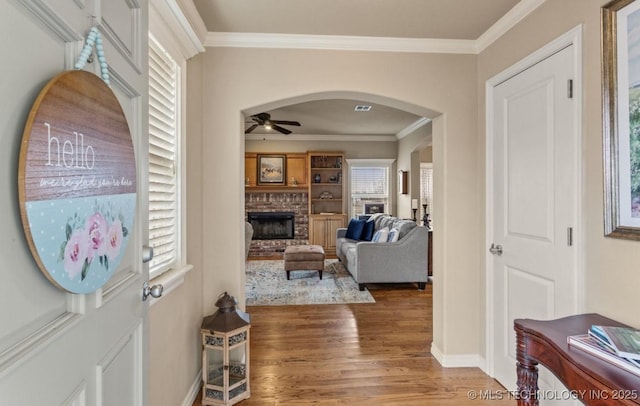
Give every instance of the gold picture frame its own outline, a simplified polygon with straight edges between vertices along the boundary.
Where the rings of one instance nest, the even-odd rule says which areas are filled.
[[[257,185],[284,185],[286,178],[286,155],[257,155]]]
[[[601,8],[602,24],[602,81],[603,127],[604,192],[604,216],[605,236],[625,239],[640,240],[640,38],[640,1],[632,0],[613,0]]]

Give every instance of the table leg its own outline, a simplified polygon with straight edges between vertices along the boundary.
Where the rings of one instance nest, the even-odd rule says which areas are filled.
[[[517,402],[518,406],[538,406],[539,404],[537,394],[539,389],[538,386],[538,363],[526,356],[526,343],[522,334],[519,330],[516,330],[517,340]]]
[[[538,406],[539,404],[537,397],[538,387],[537,383],[538,377],[538,370],[536,362],[528,362],[517,361],[517,392],[518,406]]]

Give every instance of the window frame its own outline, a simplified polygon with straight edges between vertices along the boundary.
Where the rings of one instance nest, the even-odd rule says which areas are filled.
[[[162,284],[164,288],[163,297],[178,286],[183,283],[185,275],[194,267],[186,263],[186,252],[187,234],[186,225],[187,221],[186,214],[186,150],[185,146],[186,138],[186,91],[186,59],[172,45],[171,41],[163,41],[167,34],[162,29],[154,30],[150,29],[148,33],[149,39],[149,48],[154,40],[175,63],[176,67],[176,102],[175,111],[176,115],[175,132],[175,155],[174,159],[175,179],[175,189],[176,233],[175,237],[176,251],[173,260],[153,269],[149,268],[149,278],[152,284]],[[158,299],[154,298],[150,301],[152,306]],[[148,211],[146,227],[149,228]],[[147,185],[147,209],[148,207],[148,183]],[[147,49],[147,58],[151,50]],[[150,169],[147,165],[147,177]]]
[[[347,170],[348,182],[347,184],[349,200],[348,207],[348,214],[350,218],[354,218],[358,214],[353,212],[352,176],[352,168],[359,167],[384,167],[387,171],[387,210],[389,214],[391,214],[395,205],[393,189],[393,179],[396,178],[390,174],[392,174],[393,166],[396,160],[394,159],[377,159],[373,158],[365,159],[356,159],[352,158],[350,159],[346,159],[347,165]]]
[[[421,162],[420,165],[420,204],[418,216],[417,216],[421,221],[424,214],[424,210],[422,210],[422,206],[425,202],[423,198],[423,178],[422,180],[423,172],[422,174],[423,169],[431,169],[431,178],[430,185],[431,189],[430,194],[427,199],[428,208],[427,209],[431,219],[433,215],[433,178],[434,180],[433,171],[433,163],[429,162]],[[429,195],[429,193],[426,194]]]

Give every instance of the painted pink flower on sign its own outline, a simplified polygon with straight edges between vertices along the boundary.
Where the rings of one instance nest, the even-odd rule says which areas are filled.
[[[122,224],[120,220],[116,219],[109,228],[107,236],[106,255],[109,260],[113,260],[116,258],[120,251],[123,238],[123,228]]]
[[[86,237],[86,233],[84,229],[80,229],[74,231],[67,242],[64,251],[64,266],[65,270],[71,279],[75,278],[82,270],[85,265],[89,248],[88,240]]]
[[[96,262],[105,269],[109,270],[111,262],[116,261],[129,231],[123,224],[123,218],[121,214],[116,217],[111,214],[112,209],[96,208],[93,214],[84,219],[76,212],[74,216],[68,220],[66,227],[66,239],[61,246],[59,260],[63,262],[65,271],[72,280],[80,274],[80,281],[85,279],[93,263]]]
[[[108,228],[107,222],[100,213],[96,213],[88,218],[85,227],[88,234],[90,249],[88,256],[89,263],[93,260],[94,255],[99,257],[104,255],[107,247],[106,240]]]

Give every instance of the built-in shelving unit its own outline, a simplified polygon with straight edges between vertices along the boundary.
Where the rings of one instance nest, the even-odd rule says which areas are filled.
[[[330,213],[343,214],[343,198],[344,194],[343,175],[344,154],[336,152],[308,152],[309,176],[308,182],[309,190],[309,214],[315,214]]]
[[[308,152],[307,160],[309,167],[308,173],[309,227],[309,240],[311,244],[323,246],[326,255],[331,257],[336,255],[335,247],[336,229],[345,226],[346,218],[344,212],[345,198],[344,179],[344,155],[340,152]]]

